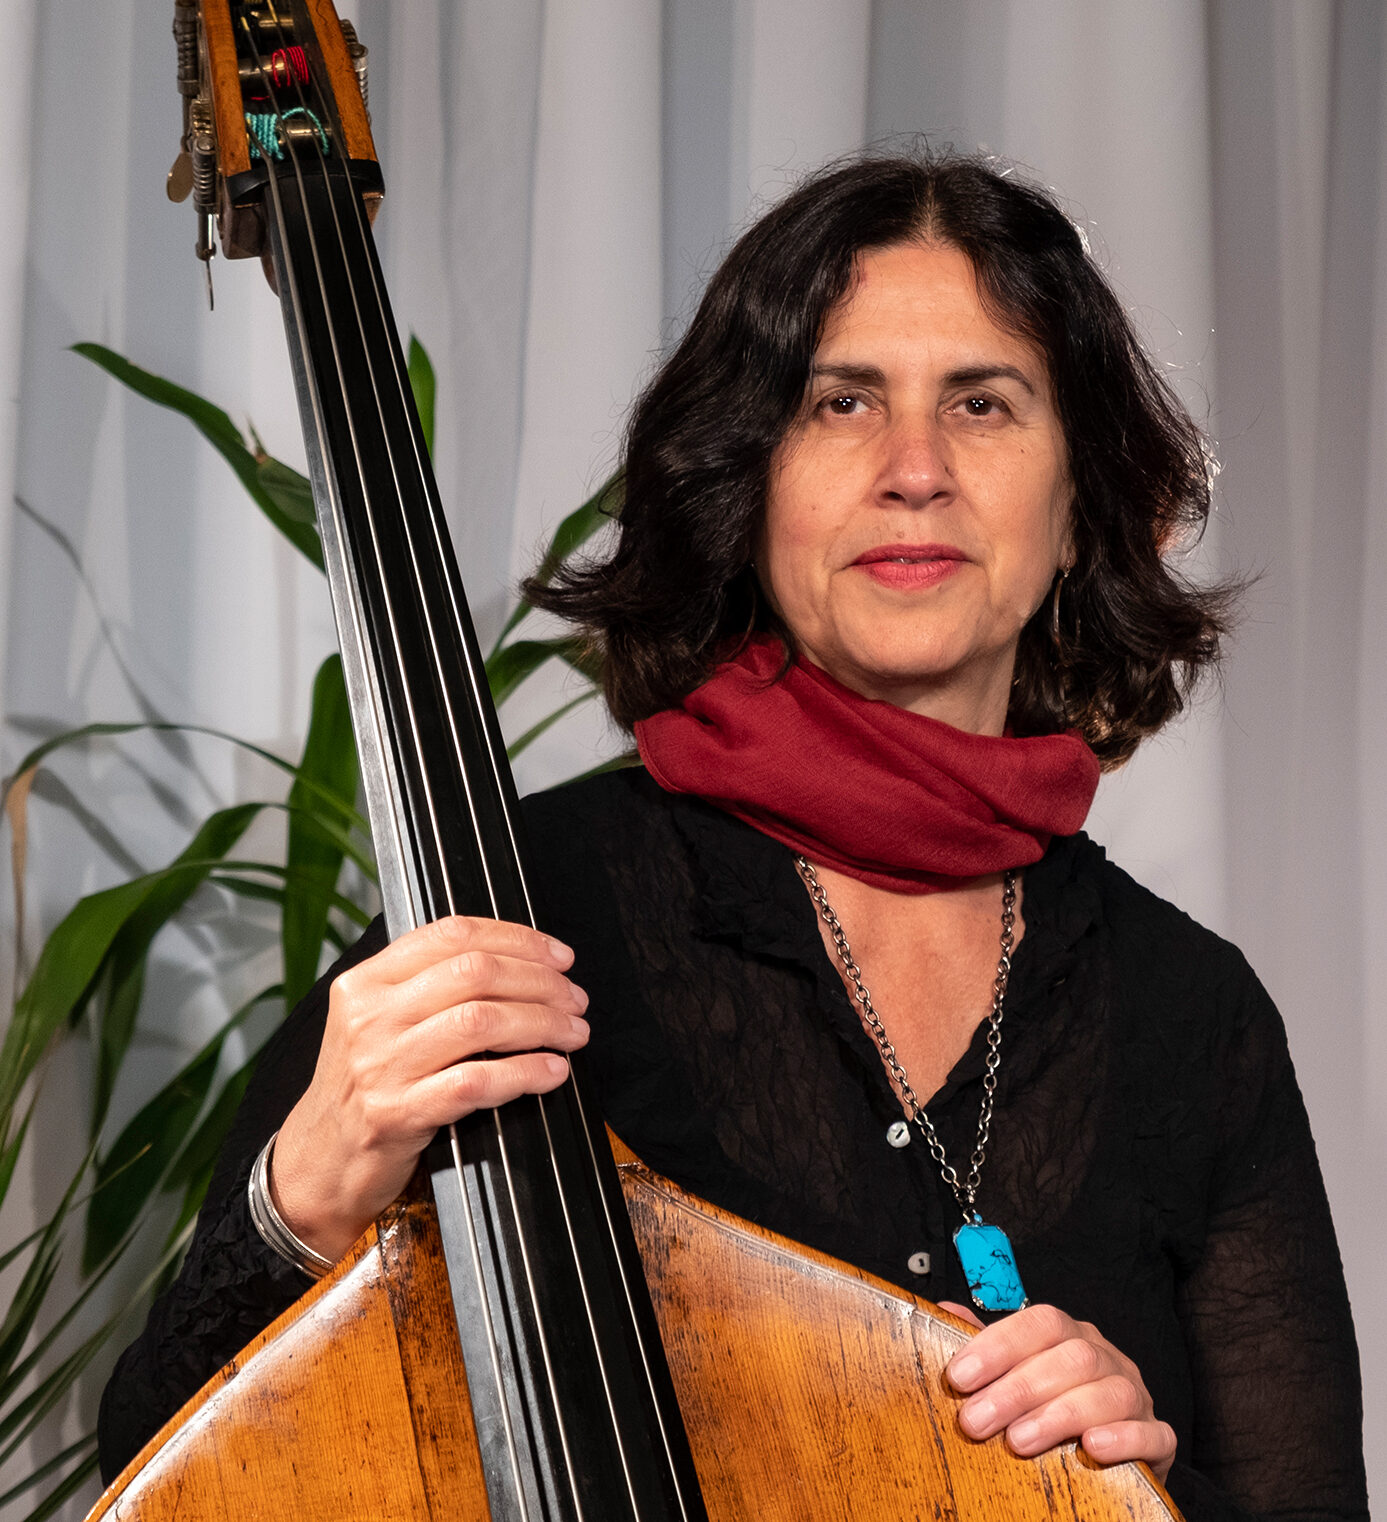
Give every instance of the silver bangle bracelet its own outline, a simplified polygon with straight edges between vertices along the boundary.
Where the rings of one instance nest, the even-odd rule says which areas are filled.
[[[269,1172],[278,1131],[267,1142],[253,1165],[248,1182],[248,1203],[252,1221],[263,1242],[280,1257],[316,1280],[327,1274],[333,1266],[332,1261],[312,1249],[297,1236],[279,1214],[270,1191]]]

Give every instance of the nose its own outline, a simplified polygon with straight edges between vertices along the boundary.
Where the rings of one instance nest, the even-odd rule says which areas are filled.
[[[952,456],[947,439],[934,417],[907,417],[896,417],[882,435],[883,452],[877,486],[878,499],[883,506],[904,506],[917,510],[950,498],[956,489]]]

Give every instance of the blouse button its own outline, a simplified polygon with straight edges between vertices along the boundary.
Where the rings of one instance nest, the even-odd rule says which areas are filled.
[[[903,1120],[897,1120],[890,1125],[886,1134],[887,1142],[894,1148],[902,1148],[908,1144],[911,1138],[909,1124]]]
[[[921,1251],[913,1254],[908,1260],[908,1267],[913,1274],[920,1275],[928,1275],[931,1270],[931,1258],[929,1253]]]

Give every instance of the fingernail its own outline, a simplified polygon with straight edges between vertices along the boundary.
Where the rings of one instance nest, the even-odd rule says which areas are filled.
[[[988,1434],[996,1416],[996,1406],[990,1399],[983,1398],[971,1400],[962,1407],[959,1414],[960,1422],[971,1435],[981,1437]]]
[[[589,998],[584,989],[575,984],[570,984],[570,991],[574,1005],[579,1013],[585,1012],[589,1004]]]
[[[544,1058],[545,1065],[550,1075],[557,1078],[562,1078],[567,1074],[568,1064],[565,1058],[547,1053]]]
[[[562,965],[566,965],[574,959],[574,954],[571,948],[556,938],[546,937],[547,944],[550,954],[556,962]]]
[[[961,1389],[967,1389],[977,1382],[983,1368],[982,1361],[977,1355],[965,1354],[952,1361],[948,1367],[949,1378],[954,1385]]]
[[[1096,1455],[1112,1448],[1117,1440],[1117,1435],[1110,1429],[1100,1427],[1091,1429],[1084,1434],[1084,1446]]]
[[[1019,1453],[1030,1449],[1036,1442],[1040,1434],[1040,1426],[1036,1420],[1026,1420],[1016,1424],[1008,1430],[1008,1436],[1014,1449]]]
[[[571,1034],[578,1039],[586,1041],[590,1033],[590,1029],[587,1021],[578,1016],[571,1016],[569,1022]]]

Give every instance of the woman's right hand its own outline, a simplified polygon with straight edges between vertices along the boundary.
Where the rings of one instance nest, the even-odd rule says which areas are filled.
[[[408,932],[381,952],[342,974],[332,983],[325,1033],[312,1082],[283,1124],[275,1145],[270,1185],[276,1207],[289,1227],[311,1248],[335,1262],[405,1186],[420,1154],[438,1128],[483,1107],[494,1107],[523,1094],[552,1091],[569,1073],[565,1054],[586,1044],[586,994],[563,975],[574,959],[570,948],[525,925],[453,916]]]

